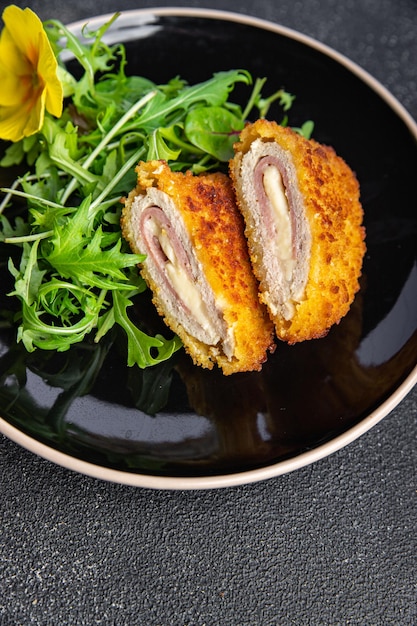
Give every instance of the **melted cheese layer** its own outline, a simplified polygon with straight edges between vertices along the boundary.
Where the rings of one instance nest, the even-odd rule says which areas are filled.
[[[209,335],[211,339],[211,344],[216,345],[220,340],[220,336],[212,321],[207,307],[197,286],[179,261],[172,246],[165,228],[161,227],[158,222],[153,219],[148,219],[147,226],[154,237],[158,240],[159,244],[167,259],[165,265],[165,270],[171,284],[179,299],[190,312],[194,319]]]
[[[279,243],[277,252],[283,268],[286,280],[290,282],[292,278],[295,261],[293,257],[293,237],[290,212],[288,200],[286,195],[282,177],[277,167],[273,165],[268,165],[263,174],[263,185],[267,196],[273,210],[273,217]]]

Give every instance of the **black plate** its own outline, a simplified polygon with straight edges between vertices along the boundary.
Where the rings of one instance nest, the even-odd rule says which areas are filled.
[[[129,70],[162,83],[179,74],[191,83],[207,79],[216,71],[245,67],[255,76],[267,77],[271,93],[282,86],[297,96],[289,118],[294,127],[309,119],[315,120],[315,139],[334,146],[356,172],[361,185],[368,249],[365,260],[362,287],[347,317],[324,338],[291,347],[281,344],[260,373],[226,376],[194,367],[184,353],[160,367],[143,372],[126,368],[122,341],[96,347],[84,343],[63,355],[39,353],[27,354],[10,331],[0,331],[0,403],[2,416],[0,429],[8,436],[45,457],[88,474],[137,485],[176,488],[223,486],[256,480],[295,469],[348,443],[383,417],[401,399],[416,381],[417,327],[417,154],[415,125],[394,98],[364,72],[330,50],[302,36],[272,24],[226,13],[171,9],[152,12],[135,11],[122,14],[111,34],[112,39],[126,42]],[[7,271],[2,265],[2,307],[7,286]],[[89,25],[104,21],[99,17]]]

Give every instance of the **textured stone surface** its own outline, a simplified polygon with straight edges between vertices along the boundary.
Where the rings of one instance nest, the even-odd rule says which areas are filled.
[[[0,567],[1,575],[0,624],[72,624],[232,625],[281,624],[416,624],[417,616],[415,603],[416,501],[416,434],[417,393],[413,393],[381,424],[342,451],[315,464],[291,474],[254,485],[207,492],[168,492],[144,490],[101,482],[64,470],[32,455],[5,439],[1,439],[1,516]]]
[[[57,467],[0,437],[0,622],[1,626],[58,625],[234,626],[279,625],[413,625],[417,623],[416,592],[417,388],[378,426],[336,454],[302,470],[258,484],[216,491],[198,492],[173,492],[151,491],[101,482]],[[410,60],[417,57],[417,6],[414,0],[308,0],[291,2],[218,0],[205,3],[213,8],[238,11],[273,20],[319,39],[361,64],[383,82],[417,118],[417,65]],[[74,0],[70,3],[40,0],[15,4],[32,7],[42,18],[57,17],[66,21],[139,6],[137,2]],[[175,6],[200,6],[199,2],[180,2]],[[172,4],[160,1],[146,5],[162,6]]]

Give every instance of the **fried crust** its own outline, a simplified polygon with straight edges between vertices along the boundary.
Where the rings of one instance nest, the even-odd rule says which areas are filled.
[[[309,272],[303,300],[295,305],[295,312],[290,322],[278,317],[273,318],[277,336],[290,344],[326,335],[331,326],[339,321],[348,311],[359,288],[359,281],[365,249],[365,230],[362,224],[363,216],[359,186],[356,176],[342,158],[338,156],[333,148],[305,138],[288,128],[280,126],[274,122],[262,119],[246,126],[241,134],[239,142],[235,144],[235,156],[230,163],[230,174],[237,192],[238,205],[242,207],[243,199],[239,197],[237,175],[242,158],[256,139],[260,138],[264,141],[276,141],[284,149],[290,152],[296,169],[298,186],[304,199],[304,208],[310,227],[312,241]],[[255,275],[261,280],[261,270],[256,260],[251,253]],[[257,235],[246,230],[250,248],[250,240]]]
[[[131,230],[129,216],[134,198],[139,194],[143,194],[149,186],[156,187],[170,196],[181,214],[196,255],[204,270],[206,278],[215,295],[222,303],[224,318],[229,328],[233,326],[235,338],[234,356],[230,360],[220,351],[218,346],[208,346],[190,335],[185,330],[161,305],[159,295],[160,285],[154,283],[146,270],[146,264],[141,266],[141,272],[153,293],[153,301],[160,315],[164,317],[165,323],[182,339],[185,349],[196,364],[211,369],[216,362],[226,374],[244,371],[260,370],[263,363],[274,346],[274,331],[265,306],[260,303],[258,296],[258,286],[251,267],[242,217],[237,209],[230,178],[221,173],[217,173],[195,176],[190,172],[185,173],[174,172],[162,161],[140,162],[137,167],[138,183],[125,202],[121,221],[122,233],[134,251],[139,252],[135,247],[135,234]]]

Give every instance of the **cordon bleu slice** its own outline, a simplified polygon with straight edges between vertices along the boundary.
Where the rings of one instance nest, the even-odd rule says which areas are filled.
[[[173,172],[164,161],[140,162],[137,168],[137,185],[126,198],[121,220],[122,233],[133,251],[147,255],[139,270],[152,291],[154,304],[167,325],[179,336],[194,363],[210,369],[217,364],[226,375],[244,371],[259,370],[274,346],[274,330],[266,308],[258,299],[258,284],[251,267],[242,217],[237,208],[230,178],[220,173],[197,175],[188,173]]]
[[[245,221],[245,232],[248,242],[253,268],[260,285],[260,299],[267,306],[278,338],[290,343],[321,337],[347,313],[358,290],[365,248],[362,206],[357,178],[347,164],[332,148],[307,139],[289,128],[263,118],[245,127],[235,145],[235,155],[229,164],[230,175],[233,182],[238,204]]]

